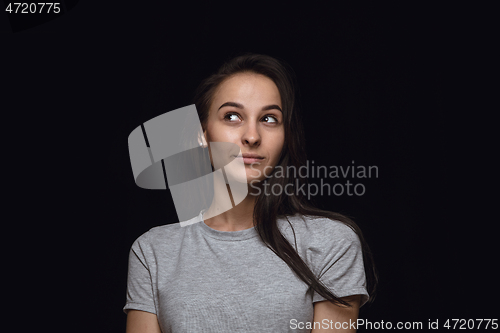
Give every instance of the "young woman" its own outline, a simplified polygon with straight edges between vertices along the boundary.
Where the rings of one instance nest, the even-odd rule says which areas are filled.
[[[126,311],[128,333],[173,332],[327,332],[356,330],[347,323],[356,321],[360,307],[373,297],[376,276],[369,249],[357,225],[344,215],[314,208],[297,188],[308,182],[297,173],[277,174],[277,170],[297,169],[307,163],[303,143],[304,136],[295,98],[296,88],[293,72],[283,63],[269,56],[249,54],[231,59],[199,86],[194,100],[203,131],[200,143],[209,147],[211,142],[227,142],[237,145],[241,152],[238,157],[244,164],[248,194],[238,205],[220,213],[217,201],[222,192],[216,188],[211,207],[201,212],[196,223],[183,226],[178,223],[153,228],[135,240],[130,251]]]

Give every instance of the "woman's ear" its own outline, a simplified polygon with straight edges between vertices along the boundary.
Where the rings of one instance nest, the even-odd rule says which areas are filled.
[[[201,145],[199,146],[204,148],[208,147],[207,141],[206,138],[206,129],[203,133],[199,133],[198,138],[198,144]]]

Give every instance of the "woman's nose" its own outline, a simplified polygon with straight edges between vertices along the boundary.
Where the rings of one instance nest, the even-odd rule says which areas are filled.
[[[244,132],[242,136],[242,143],[250,146],[259,145],[261,141],[261,137],[257,127],[255,124],[248,124],[250,125],[246,126]]]

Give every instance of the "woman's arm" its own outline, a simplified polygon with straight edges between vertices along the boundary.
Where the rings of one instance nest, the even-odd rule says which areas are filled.
[[[137,310],[129,310],[127,316],[126,333],[162,333],[158,323],[157,317],[155,314],[143,311]]]
[[[342,332],[356,332],[356,329],[353,329],[354,325],[349,324],[355,322],[358,318],[361,296],[359,295],[354,295],[352,296],[344,297],[341,299],[347,302],[353,307],[344,307],[335,305],[328,301],[322,301],[314,303],[314,323],[320,322],[320,329],[316,328],[312,329],[311,333]],[[341,329],[335,329],[335,322],[339,323],[336,325]],[[329,328],[323,328],[327,326]]]

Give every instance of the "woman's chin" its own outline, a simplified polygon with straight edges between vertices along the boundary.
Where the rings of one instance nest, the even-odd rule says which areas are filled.
[[[265,178],[263,174],[253,173],[255,172],[248,172],[247,170],[247,175],[246,179],[249,184],[253,182],[258,183],[259,183]]]
[[[252,170],[248,168],[244,168],[246,169],[244,173],[242,173],[241,170],[229,169],[226,168],[226,171],[230,179],[240,183],[245,183],[250,184],[255,182],[255,186],[256,185],[261,182],[266,178],[264,174],[258,170]],[[236,171],[240,171],[240,172],[236,172]]]

